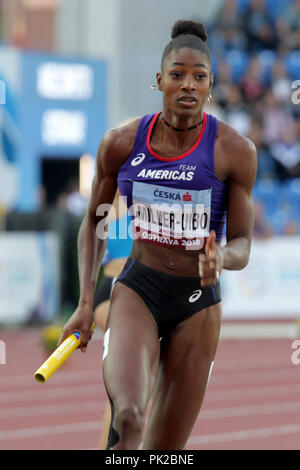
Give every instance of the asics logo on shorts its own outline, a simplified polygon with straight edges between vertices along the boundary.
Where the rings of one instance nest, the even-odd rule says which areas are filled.
[[[202,291],[201,290],[197,290],[195,291],[194,291],[192,295],[189,298],[189,302],[192,303],[196,302],[201,296],[202,295]]]
[[[141,163],[142,163],[146,156],[144,153],[140,153],[131,161],[131,165],[133,166],[137,166]]]

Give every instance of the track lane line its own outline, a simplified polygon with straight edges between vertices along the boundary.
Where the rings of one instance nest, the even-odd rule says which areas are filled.
[[[260,428],[253,429],[247,430],[241,430],[232,432],[211,434],[208,435],[192,436],[189,440],[187,444],[188,447],[196,445],[200,445],[199,446],[212,443],[217,443],[238,441],[254,439],[276,436],[276,437],[285,435],[296,434],[300,433],[300,424],[293,424],[291,425],[286,425],[274,427]]]
[[[78,433],[86,432],[91,431],[101,431],[101,421],[97,420],[98,421],[78,422],[80,423],[66,424],[54,425],[20,429],[4,431],[0,431],[0,441],[11,440],[18,440],[44,436]]]

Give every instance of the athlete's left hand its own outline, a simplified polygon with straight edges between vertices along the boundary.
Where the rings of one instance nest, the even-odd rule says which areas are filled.
[[[205,245],[205,253],[199,253],[199,274],[201,278],[201,286],[206,287],[217,283],[219,279],[223,267],[224,259],[224,252],[222,248],[216,243],[216,235],[215,231],[211,231]]]

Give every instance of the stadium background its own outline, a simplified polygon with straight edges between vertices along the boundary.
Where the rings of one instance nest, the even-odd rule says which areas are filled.
[[[96,448],[104,399],[100,362],[102,336],[99,331],[89,348],[89,366],[83,379],[84,359],[75,354],[43,390],[32,382],[32,374],[44,358],[45,352],[42,337],[44,327],[64,320],[71,314],[78,298],[76,239],[79,225],[87,203],[98,144],[104,131],[129,117],[158,111],[161,105],[161,95],[150,88],[160,67],[161,51],[168,41],[171,24],[180,17],[204,21],[207,26],[214,74],[213,100],[206,110],[229,123],[256,144],[258,152],[258,173],[254,191],[256,218],[253,247],[249,266],[241,272],[227,272],[222,276],[224,321],[218,356],[208,395],[191,439],[189,448],[299,448],[300,410],[296,390],[299,383],[297,347],[300,285],[300,107],[300,0],[185,0],[184,4],[179,0],[109,0],[0,0],[0,347],[1,401],[7,405],[1,411],[0,448]],[[88,392],[75,386],[79,377],[92,385]]]

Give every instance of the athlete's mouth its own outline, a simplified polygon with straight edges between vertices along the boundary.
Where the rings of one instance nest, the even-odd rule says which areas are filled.
[[[196,98],[192,95],[183,95],[179,97],[178,100],[179,103],[185,106],[190,107],[194,105],[198,102]]]

